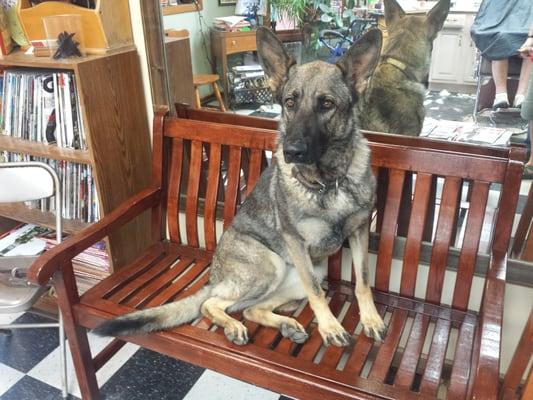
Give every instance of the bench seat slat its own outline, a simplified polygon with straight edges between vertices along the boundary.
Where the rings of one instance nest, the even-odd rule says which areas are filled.
[[[411,387],[417,368],[429,325],[430,317],[423,314],[417,314],[414,320],[408,340],[394,381],[394,385],[401,388],[408,389]]]

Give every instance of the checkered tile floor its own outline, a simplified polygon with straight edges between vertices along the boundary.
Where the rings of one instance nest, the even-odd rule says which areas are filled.
[[[229,400],[269,400],[288,399],[283,396],[193,365],[160,355],[132,344],[126,344],[97,374],[98,382],[105,400],[182,400]],[[35,329],[13,330],[11,336],[0,332],[0,400],[52,400],[61,399],[61,383],[59,371],[58,329],[49,329]],[[46,318],[32,314],[25,313],[14,315],[0,315],[0,324],[40,322],[52,322]],[[77,399],[81,397],[71,360],[68,360],[68,385],[69,399]],[[89,334],[91,350],[95,353],[104,347],[111,340]]]

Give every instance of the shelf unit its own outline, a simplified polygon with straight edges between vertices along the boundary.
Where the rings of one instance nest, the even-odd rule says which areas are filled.
[[[149,185],[151,174],[151,148],[148,122],[138,54],[134,47],[126,47],[106,54],[60,60],[56,60],[46,57],[35,57],[19,51],[0,58],[0,69],[12,67],[38,69],[70,70],[75,76],[88,146],[88,150],[76,150],[19,139],[0,134],[0,150],[91,165],[98,195],[101,216],[108,214],[123,201]],[[114,272],[119,269],[150,244],[150,215],[146,213],[106,239],[112,268]],[[0,217],[24,222],[53,227],[55,218],[52,213],[29,208],[22,204],[0,204]],[[63,219],[64,231],[69,234],[78,232],[89,225],[83,221]]]

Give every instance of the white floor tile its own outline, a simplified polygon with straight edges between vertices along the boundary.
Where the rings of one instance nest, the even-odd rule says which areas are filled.
[[[6,365],[0,363],[0,396],[6,392],[20,379],[25,375],[21,372]]]
[[[23,312],[19,312],[21,313],[4,314],[0,314],[0,325],[5,325],[10,324],[15,320],[22,315],[23,315]]]
[[[524,179],[521,181],[520,194],[523,195],[527,196],[529,192],[530,187],[532,182],[532,180],[526,180]]]
[[[28,373],[28,375],[59,389],[61,388],[61,379],[59,369],[59,348],[57,348],[31,370]],[[97,380],[100,387],[105,384],[114,373],[138,350],[139,346],[128,343],[106,364],[97,372]],[[67,342],[67,370],[68,392],[80,398],[81,395],[74,369]],[[89,343],[93,357],[110,342],[113,338],[104,338],[93,335],[89,333]]]
[[[229,399],[234,400],[247,400],[251,399],[258,400],[275,400],[279,399],[279,394],[233,379],[212,371],[206,370],[184,398],[184,400],[225,400]]]

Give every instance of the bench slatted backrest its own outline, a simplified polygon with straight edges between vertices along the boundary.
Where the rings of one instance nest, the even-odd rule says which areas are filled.
[[[437,304],[441,302],[446,269],[452,254],[458,258],[458,268],[453,289],[452,303],[455,308],[466,309],[470,298],[470,290],[479,251],[490,255],[495,249],[504,254],[509,244],[511,230],[520,184],[520,163],[507,158],[404,146],[396,144],[371,143],[372,165],[380,179],[384,206],[380,228],[375,230],[379,233],[375,286],[379,290],[388,291],[391,284],[391,266],[395,246],[403,246],[403,261],[399,289],[401,295],[412,297],[415,292],[423,241],[432,246],[426,246],[430,253],[425,294],[426,301]],[[433,218],[430,236],[425,236],[429,218]],[[501,191],[490,190],[492,184],[500,186]],[[434,210],[434,215],[428,212],[430,208]],[[401,227],[402,219],[406,226]]]
[[[168,168],[169,172],[167,200],[168,226],[171,242],[185,243],[194,247],[199,247],[199,217],[203,226],[203,236],[205,240],[205,249],[214,250],[216,243],[216,217],[224,219],[224,229],[229,225],[236,212],[238,204],[242,203],[257,181],[266,165],[262,162],[265,151],[274,151],[276,144],[276,133],[271,131],[262,131],[257,129],[189,120],[168,118],[165,123],[164,134],[169,141]],[[180,233],[179,211],[185,211],[185,234]]]
[[[383,138],[378,142],[370,142],[372,154],[372,167],[379,180],[378,204],[381,196],[382,209],[373,214],[370,232],[379,238],[375,285],[379,290],[387,291],[391,288],[392,262],[397,246],[403,246],[403,260],[399,289],[401,295],[414,296],[419,264],[424,241],[430,252],[429,270],[424,298],[433,303],[441,303],[446,267],[451,256],[458,258],[458,271],[453,292],[453,304],[456,308],[467,309],[471,284],[479,249],[488,254],[495,248],[505,252],[509,243],[511,229],[520,183],[520,164],[510,150],[496,150],[488,156],[479,150],[477,154],[405,145],[396,137],[389,143]],[[265,166],[262,161],[265,152],[274,150],[276,143],[276,131],[186,119],[167,118],[164,125],[164,135],[169,150],[166,163],[168,171],[167,198],[168,227],[172,241],[198,247],[201,227],[207,250],[213,250],[217,243],[216,219],[224,219],[224,227],[228,226],[240,203],[244,201]],[[331,257],[329,263],[329,278],[335,280],[341,279],[341,258],[339,254]],[[492,183],[501,187],[501,196],[496,196],[489,189]],[[184,229],[180,229],[179,210],[185,213]],[[427,233],[428,219],[433,219],[432,229]],[[461,207],[461,199],[468,207]],[[470,189],[467,197],[466,183]]]

